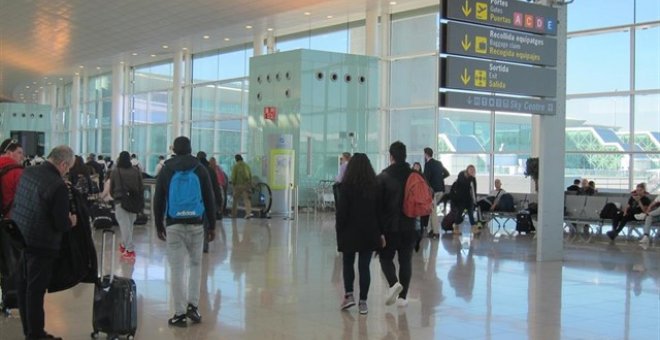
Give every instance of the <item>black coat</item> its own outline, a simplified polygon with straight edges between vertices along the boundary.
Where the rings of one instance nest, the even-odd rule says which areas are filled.
[[[434,192],[445,192],[445,186],[444,179],[450,175],[446,169],[441,162],[435,159],[431,158],[424,165],[423,173],[427,181]]]
[[[452,205],[457,206],[465,207],[477,204],[472,194],[471,187],[473,185],[475,196],[477,191],[477,187],[476,178],[468,176],[467,172],[463,169],[458,175],[456,182],[452,185],[451,200]]]
[[[89,220],[89,215],[84,197],[74,190],[71,190],[73,205],[72,212],[76,214],[77,218],[77,225],[69,231],[64,233],[59,255],[53,266],[53,274],[47,290],[51,293],[68,289],[82,282],[87,283],[95,283],[97,280],[97,272],[98,268],[96,251],[92,236]]]
[[[378,179],[381,187],[382,217],[384,233],[405,232],[414,232],[415,226],[415,219],[405,216],[402,211],[405,185],[408,178],[412,171],[408,163],[403,162],[399,163],[395,163],[391,165],[378,175]]]
[[[355,252],[376,250],[380,248],[380,237],[382,234],[380,218],[382,214],[380,211],[380,195],[378,186],[371,192],[366,192],[353,186],[346,184],[342,184],[340,188],[340,193],[341,199],[338,201],[336,213],[336,226],[338,251],[343,252]]]

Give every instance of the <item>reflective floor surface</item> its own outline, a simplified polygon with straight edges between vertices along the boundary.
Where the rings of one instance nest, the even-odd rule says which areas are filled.
[[[224,220],[208,253],[204,255],[201,312],[204,322],[183,329],[167,327],[167,319],[173,314],[168,283],[169,277],[164,243],[156,239],[154,227],[136,227],[137,259],[133,265],[121,261],[115,270],[117,275],[131,277],[136,281],[138,297],[138,339],[507,339],[660,339],[660,247],[655,243],[647,249],[640,248],[634,239],[619,239],[612,245],[602,237],[594,237],[588,242],[578,237],[565,245],[565,262],[539,263],[535,261],[536,241],[530,236],[513,236],[501,231],[493,235],[485,232],[471,241],[469,247],[462,247],[460,239],[448,234],[437,240],[424,239],[413,259],[413,275],[407,307],[385,306],[383,296],[387,288],[377,260],[371,262],[372,282],[368,300],[369,314],[361,317],[355,309],[345,312],[338,310],[343,291],[341,273],[341,255],[336,252],[334,218],[331,213],[305,213],[296,222],[279,219]],[[46,304],[47,331],[68,339],[90,339],[93,286],[83,283],[68,291],[47,295]],[[0,317],[0,339],[22,339],[17,310],[9,318]]]

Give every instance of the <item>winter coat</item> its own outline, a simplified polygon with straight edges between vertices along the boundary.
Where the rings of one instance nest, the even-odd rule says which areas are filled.
[[[452,206],[460,206],[465,207],[470,206],[476,204],[476,197],[477,187],[476,178],[468,176],[468,175],[464,169],[458,175],[456,182],[452,185],[451,196],[451,202]],[[473,185],[474,192],[471,190]]]
[[[382,214],[380,210],[381,205],[380,198],[380,187],[376,186],[371,192],[366,192],[361,189],[351,185],[343,184],[340,190],[342,199],[338,201],[336,213],[336,227],[338,251],[343,252],[356,252],[377,250],[380,246],[380,237],[382,234],[382,225],[380,221]]]
[[[434,192],[445,192],[445,186],[444,179],[450,175],[449,173],[440,161],[430,158],[424,165],[423,173],[427,181]]]
[[[23,167],[17,167],[7,171],[7,172],[0,180],[1,181],[0,185],[2,200],[0,207],[0,212],[8,211],[7,216],[9,219],[11,212],[11,207],[16,191],[20,177],[23,172]],[[7,166],[21,166],[9,156],[0,157],[0,170]]]
[[[402,232],[414,232],[415,224],[415,219],[407,217],[402,213],[405,183],[412,172],[408,163],[404,162],[392,164],[377,176],[381,189],[381,195],[382,227],[385,233]]]

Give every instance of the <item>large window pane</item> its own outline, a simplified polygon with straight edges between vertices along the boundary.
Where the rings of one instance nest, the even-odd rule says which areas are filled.
[[[239,78],[249,76],[247,71],[249,63],[249,59],[253,53],[251,48],[247,50],[241,50],[219,54],[219,80]]]
[[[310,48],[314,50],[318,50],[332,52],[344,53],[348,53],[350,45],[349,38],[348,30],[342,28],[342,30],[333,32],[329,32],[321,34],[311,36],[310,41]]]
[[[630,33],[625,31],[578,37],[573,37],[568,40],[567,71],[567,94],[585,93],[629,90],[630,86]]]
[[[614,191],[629,190],[628,179],[629,159],[627,154],[589,153],[572,153],[570,152],[566,154],[565,163],[565,174],[564,187],[569,186],[574,179],[586,179],[594,181],[599,191]]]
[[[635,151],[646,153],[633,155],[634,159],[634,167],[635,171],[634,176],[636,182],[644,181],[655,187],[646,189],[650,192],[657,192],[660,188],[660,94],[635,96]]]
[[[413,107],[435,105],[438,97],[437,77],[433,75],[437,74],[437,57],[423,57],[421,58],[407,59],[399,60],[392,62],[391,67],[392,72],[391,77],[391,90],[390,94],[392,107]]]
[[[629,96],[606,97],[575,99],[567,100],[566,139],[566,151],[620,151],[629,150],[628,144],[621,138],[621,134],[630,131],[629,102]]]
[[[532,144],[531,135],[531,126],[532,120],[530,115],[506,113],[497,113],[495,116],[495,153],[510,154],[530,153]]]
[[[660,20],[660,1],[656,0],[636,0],[636,13],[637,11],[636,20],[639,23],[644,22],[655,21]]]
[[[400,111],[396,110],[391,112],[390,126],[392,126],[390,140],[393,141],[399,140],[406,144],[409,157],[408,161],[413,162],[417,161],[423,164],[423,148],[430,147],[435,150],[433,143],[435,139],[434,132],[434,128],[436,112],[436,108],[429,108],[427,109],[405,110]]]
[[[168,89],[173,87],[173,62],[165,62],[167,63],[149,65],[136,67],[134,71],[135,82],[134,89],[135,92],[142,92],[156,90]]]
[[[636,31],[635,44],[635,85],[637,90],[646,89],[660,89],[660,27],[656,27],[645,29],[639,29]]]
[[[412,17],[397,20],[392,23],[392,34],[391,52],[393,56],[404,55],[436,51],[438,43],[438,37],[439,31],[438,24],[438,13],[433,13],[425,15]]]
[[[614,1],[608,0],[579,0],[572,3],[568,6],[568,32],[580,30],[622,25],[633,23],[634,15],[634,0],[618,0]],[[648,0],[652,2],[658,0]]]
[[[210,55],[207,54],[203,55],[197,55],[193,56],[192,70],[193,76],[193,83],[200,83],[218,80],[219,60],[218,54],[215,53]]]
[[[463,153],[480,153],[489,151],[491,139],[490,132],[491,117],[489,112],[464,111],[454,110],[440,110],[438,152]]]

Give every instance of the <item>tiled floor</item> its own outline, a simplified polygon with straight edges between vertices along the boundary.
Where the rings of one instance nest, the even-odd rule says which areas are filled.
[[[155,237],[154,227],[137,227],[137,260],[134,265],[123,263],[116,268],[117,275],[132,277],[136,281],[138,293],[138,339],[502,339],[660,339],[660,247],[656,245],[644,250],[633,240],[618,239],[613,246],[600,237],[590,242],[574,241],[567,243],[564,263],[536,263],[535,258],[535,241],[529,236],[489,235],[485,233],[471,242],[469,249],[462,249],[458,239],[446,234],[438,241],[423,240],[421,252],[415,254],[408,308],[385,307],[383,295],[387,287],[377,261],[371,261],[372,281],[369,297],[369,315],[361,316],[354,310],[342,312],[338,309],[342,293],[341,258],[336,251],[333,214],[301,214],[298,221],[268,220],[225,220],[221,232],[203,261],[205,277],[200,308],[204,322],[184,329],[169,328],[165,322],[171,313],[165,245]],[[70,290],[46,296],[47,330],[66,339],[88,339],[91,331],[92,285],[82,284]],[[21,339],[20,322],[14,310],[9,318],[0,317],[0,339]]]

